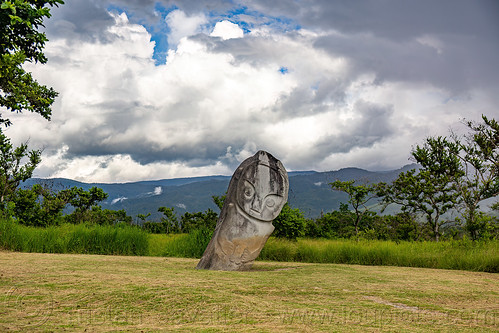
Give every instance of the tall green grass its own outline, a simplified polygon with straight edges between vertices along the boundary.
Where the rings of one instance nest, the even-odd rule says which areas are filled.
[[[43,228],[27,227],[10,220],[2,220],[0,223],[0,248],[16,251],[29,252],[60,253],[112,254],[115,255],[146,255],[148,250],[148,234],[140,229],[135,227],[127,226],[121,226],[75,225],[67,224],[60,226],[54,226]]]
[[[149,255],[154,256],[166,256],[177,257],[196,258],[200,258],[203,254],[212,236],[212,231],[203,228],[195,230],[188,234],[171,234],[167,235],[161,234],[151,234],[149,240]]]
[[[273,238],[269,238],[258,259],[266,260],[320,263],[335,263],[369,265],[379,265],[451,269],[492,272],[499,272],[499,241],[473,242],[468,240],[435,242],[414,242],[370,241],[310,239],[300,239],[295,242]]]
[[[295,262],[326,263],[400,266],[494,272],[499,272],[499,241],[475,242],[467,240],[435,242],[400,242],[368,240],[359,241],[351,240],[303,239],[292,241],[270,237],[257,260],[265,260]],[[156,256],[169,256],[197,258],[201,257],[211,237],[211,233],[196,233],[170,235],[158,234],[150,235],[149,246],[149,255]]]
[[[363,240],[359,241],[351,240],[301,239],[296,242],[270,237],[259,256],[259,260],[266,260],[296,262],[354,264],[365,265],[383,265],[465,270],[491,272],[499,273],[499,241],[475,242],[467,240],[434,242],[400,242]],[[149,234],[135,227],[129,226],[108,226],[66,225],[43,228],[25,227],[11,220],[0,220],[0,248],[16,251],[31,252],[134,255],[169,256],[177,257],[200,258],[212,236],[212,232],[206,229],[195,230],[189,234]]]

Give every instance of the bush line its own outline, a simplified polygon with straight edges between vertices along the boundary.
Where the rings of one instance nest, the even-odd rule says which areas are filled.
[[[456,240],[437,242],[400,242],[373,240],[360,240],[300,239],[293,241],[271,237],[263,249],[258,260],[298,262],[396,266],[449,269],[490,272],[499,273],[499,240],[486,241]],[[0,248],[8,250],[27,252],[99,254],[116,255],[141,255],[200,258],[212,236],[212,231],[206,228],[196,229],[188,234],[149,234],[137,227],[123,224],[115,226],[85,225],[75,225],[67,224],[45,228],[26,227],[10,220],[1,220],[0,225]]]

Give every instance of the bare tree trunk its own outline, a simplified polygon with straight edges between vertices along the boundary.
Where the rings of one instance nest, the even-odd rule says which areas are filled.
[[[439,232],[439,215],[440,215],[437,210],[437,214],[434,219],[434,227],[435,241],[438,242],[439,240],[440,235]]]

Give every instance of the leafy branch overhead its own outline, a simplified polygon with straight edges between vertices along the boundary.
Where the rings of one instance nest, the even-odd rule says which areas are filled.
[[[341,181],[337,180],[337,181],[330,183],[332,189],[345,192],[349,197],[348,203],[352,206],[355,214],[354,226],[356,235],[358,235],[359,231],[359,225],[362,219],[369,211],[368,207],[366,205],[369,201],[377,196],[376,189],[376,185],[354,185],[355,181],[354,180],[346,181]]]
[[[60,0],[48,0],[44,1],[32,0],[16,0],[12,1],[2,1],[0,7],[0,106],[12,112],[30,111],[38,114],[50,121],[51,113],[51,107],[58,93],[53,89],[40,84],[32,77],[31,73],[25,71],[21,66],[26,62],[35,62],[46,63],[47,59],[42,51],[47,40],[45,33],[37,31],[43,24],[43,20],[51,16],[49,7],[65,3]],[[0,116],[0,123],[11,126],[11,120]]]
[[[26,142],[15,148],[11,143],[10,139],[4,135],[0,129],[0,203],[2,204],[14,193],[21,182],[30,179],[34,170],[41,160],[41,151],[37,150],[29,151]],[[27,157],[27,162],[23,164],[22,162],[25,157]]]

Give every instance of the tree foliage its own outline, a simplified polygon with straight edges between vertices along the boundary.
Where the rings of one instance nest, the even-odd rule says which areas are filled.
[[[137,224],[141,223],[139,224],[143,225],[144,224],[149,216],[151,216],[151,213],[146,213],[148,214],[138,214],[137,217]]]
[[[221,211],[223,207],[226,197],[226,195],[224,195],[218,196],[214,195],[213,194],[212,199],[215,204],[220,210]]]
[[[43,20],[51,16],[49,7],[65,3],[60,0],[14,0],[12,1],[2,1],[0,7],[0,106],[12,112],[30,111],[39,114],[46,119],[50,119],[51,113],[51,106],[57,94],[53,89],[39,84],[30,73],[25,71],[22,66],[26,62],[37,62],[44,63],[48,60],[42,52],[47,39],[46,34],[37,30],[43,26]],[[7,118],[0,117],[0,122],[10,126],[11,121]]]
[[[218,218],[218,214],[211,209],[207,209],[205,212],[201,212],[191,213],[187,212],[182,215],[181,220],[181,231],[185,233],[189,233],[195,230],[200,229],[205,229],[211,231],[215,229]]]
[[[285,238],[291,240],[295,240],[299,237],[303,236],[305,232],[306,220],[303,214],[298,208],[292,209],[287,202],[283,207],[279,215],[273,220],[272,224],[274,225],[275,229],[273,233],[274,237]]]
[[[41,227],[45,227],[66,222],[74,224],[85,223],[103,225],[114,225],[120,223],[131,224],[132,218],[126,214],[126,210],[120,210],[116,211],[102,208],[98,203],[106,198],[107,194],[100,188],[94,187],[87,191],[77,187],[68,188],[55,192],[47,186],[43,186],[39,184],[35,184],[31,188],[25,189],[19,189],[12,195],[11,202],[12,206],[9,212],[19,223],[30,226]],[[63,215],[64,209],[68,208],[69,205],[75,209],[69,214]]]
[[[419,212],[426,217],[427,224],[431,227],[436,241],[440,235],[440,227],[448,221],[440,221],[443,214],[453,208],[459,209],[465,221],[465,227],[473,239],[488,237],[493,227],[479,210],[482,201],[499,195],[499,125],[495,119],[490,119],[482,115],[483,122],[479,123],[471,121],[464,122],[471,132],[461,138],[454,134],[449,138],[443,137],[428,137],[423,146],[417,146],[412,152],[412,158],[422,166],[419,171],[413,170],[403,173],[390,185],[383,184],[379,185],[379,194],[384,196],[385,204],[395,203],[402,205],[402,211]]]
[[[375,185],[354,185],[355,180],[345,181],[341,181],[337,180],[337,181],[330,183],[332,189],[345,192],[349,197],[348,203],[352,206],[355,216],[353,223],[356,236],[359,232],[359,225],[364,215],[370,211],[366,205],[370,200],[376,197]]]
[[[62,218],[62,212],[68,203],[70,191],[65,190],[55,193],[48,188],[36,183],[31,189],[18,189],[14,194],[12,200],[14,204],[13,211],[14,216],[21,224],[38,227],[44,227],[52,225],[56,225],[60,223]]]
[[[499,123],[494,119],[489,119],[483,115],[483,123],[477,123],[470,121],[466,122],[467,127],[472,131],[463,138],[459,138],[454,134],[454,141],[460,148],[460,153],[455,155],[461,160],[462,165],[463,177],[457,179],[456,184],[457,189],[462,200],[462,209],[466,227],[473,239],[477,239],[481,237],[482,230],[479,212],[480,202],[486,199],[495,197],[499,195]]]
[[[164,228],[163,228],[165,233],[176,233],[180,231],[180,227],[178,219],[176,215],[175,216],[174,208],[164,207],[160,207],[159,206],[158,211],[163,213],[164,215],[165,216],[161,218],[161,224],[162,224]]]
[[[108,197],[108,194],[104,192],[101,188],[93,187],[86,191],[82,188],[76,187],[72,187],[69,191],[69,203],[75,208],[74,212],[70,214],[67,218],[68,222],[77,224],[92,219],[88,215],[89,210]]]
[[[10,139],[4,135],[0,129],[0,202],[3,206],[4,201],[8,200],[10,196],[14,193],[20,182],[27,180],[31,177],[34,170],[41,160],[41,151],[37,150],[28,151],[27,142],[15,148],[11,143]],[[27,159],[26,163],[22,162]]]
[[[152,233],[190,233],[196,230],[205,229],[212,232],[215,228],[218,218],[218,214],[212,210],[209,209],[204,212],[196,212],[194,213],[186,212],[181,216],[179,220],[173,208],[167,207],[160,207],[158,211],[163,213],[163,216],[159,222],[148,221],[143,224],[144,229]]]
[[[459,146],[442,137],[429,137],[422,146],[417,146],[412,152],[412,156],[422,167],[418,170],[414,169],[400,173],[397,179],[390,185],[378,184],[378,195],[384,196],[383,200],[386,206],[393,203],[401,205],[403,212],[420,213],[425,217],[426,222],[433,232],[435,240],[438,241],[441,234],[440,227],[448,221],[441,220],[441,216],[458,204],[459,195],[456,191],[455,182],[462,174],[460,167],[460,160],[456,155],[459,150]]]
[[[89,224],[106,225],[117,225],[124,224],[131,225],[132,221],[132,217],[127,215],[126,211],[124,209],[116,210],[102,209],[102,207],[98,205],[93,205],[91,209],[84,214],[84,222]]]
[[[355,218],[354,213],[349,210],[346,203],[340,203],[340,209],[323,214],[312,222],[309,222],[306,227],[306,236],[316,238],[349,238],[355,235],[355,230],[353,222]]]

